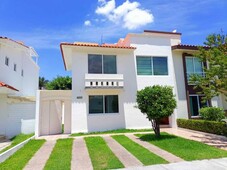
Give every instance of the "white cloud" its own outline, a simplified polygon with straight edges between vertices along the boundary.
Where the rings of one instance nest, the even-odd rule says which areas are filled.
[[[107,2],[104,0],[98,0],[99,2],[100,4],[101,2],[101,6],[100,6],[96,9],[96,13],[99,14],[103,15],[107,15],[112,11],[115,9],[115,0],[111,0]]]
[[[136,2],[131,2],[128,0],[127,0],[122,4],[117,7],[116,6],[115,0],[109,0],[108,2],[105,0],[98,0],[99,4],[100,4],[97,8],[95,12],[100,15],[104,16],[105,17],[110,21],[116,24],[118,24],[122,23],[123,27],[129,29],[136,29],[142,26],[144,26],[154,21],[154,18],[150,11],[144,9],[138,8],[140,7],[140,3],[135,1]]]
[[[151,14],[147,11],[139,9],[134,9],[136,10],[133,10],[127,13],[124,18],[124,25],[122,25],[126,28],[131,29],[129,30],[135,29],[139,27],[144,26],[148,24],[153,22],[154,20],[153,15]]]
[[[85,26],[91,26],[91,21],[90,20],[86,20],[84,23]]]

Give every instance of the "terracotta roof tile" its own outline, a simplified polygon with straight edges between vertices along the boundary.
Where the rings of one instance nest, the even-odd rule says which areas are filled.
[[[5,39],[16,43],[27,48],[30,48],[22,43],[24,42],[19,41],[16,41],[11,39],[7,37],[0,36],[0,39]]]
[[[0,87],[4,87],[8,88],[12,90],[19,91],[19,90],[9,85],[2,82],[0,82]]]
[[[108,48],[114,48],[129,49],[136,49],[136,47],[126,46],[124,46],[116,44],[104,44],[100,45],[96,43],[83,43],[79,42],[73,43],[68,43],[64,42],[60,44],[60,46],[64,45],[77,46],[91,47],[95,47]]]

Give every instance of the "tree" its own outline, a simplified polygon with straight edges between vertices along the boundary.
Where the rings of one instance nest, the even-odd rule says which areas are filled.
[[[46,88],[49,90],[71,90],[72,88],[72,78],[68,76],[65,77],[61,76],[57,76],[57,78],[55,78],[51,81],[47,83]]]
[[[209,35],[206,39],[206,41],[204,44],[209,48],[205,48],[199,47],[199,49],[195,56],[199,58],[202,62],[207,63],[207,67],[208,68],[204,67],[204,71],[205,75],[204,76],[198,75],[193,75],[189,78],[191,83],[195,84],[195,88],[202,89],[202,93],[205,95],[204,100],[209,100],[214,97],[223,94],[227,97],[227,35],[221,34],[211,34],[213,35]]]
[[[156,137],[160,137],[160,121],[162,118],[170,116],[173,112],[176,107],[176,101],[172,91],[172,87],[156,85],[151,87],[146,87],[143,89],[139,91],[137,91],[137,106],[143,114],[145,114],[151,123],[156,136]]]
[[[46,84],[50,81],[47,80],[43,77],[39,77],[39,89],[42,90],[40,89],[45,89],[46,88]]]

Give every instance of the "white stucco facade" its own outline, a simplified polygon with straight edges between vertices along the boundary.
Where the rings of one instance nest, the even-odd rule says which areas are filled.
[[[184,60],[184,53],[192,55],[194,51],[186,48],[186,50],[173,50],[172,46],[176,46],[181,43],[181,33],[158,32],[156,31],[146,32],[139,34],[128,34],[125,39],[121,39],[116,45],[101,45],[89,43],[62,43],[61,46],[62,54],[66,70],[72,71],[72,98],[71,133],[82,132],[102,131],[122,128],[133,129],[150,128],[151,125],[147,118],[136,107],[136,96],[137,90],[141,90],[147,86],[160,85],[167,85],[173,87],[173,93],[175,94],[177,102],[177,107],[169,118],[169,127],[176,127],[176,118],[190,118],[189,109],[189,96],[186,84]],[[168,74],[162,75],[139,75],[137,65],[137,56],[148,57],[163,57],[167,58],[167,66]],[[89,96],[105,96],[108,95],[118,95],[118,113],[89,114]],[[98,55],[112,55],[116,56],[116,74],[89,74],[89,54]],[[212,100],[213,105],[226,107],[226,102],[222,101],[223,96]]]
[[[22,118],[24,121],[23,128],[26,132],[26,120],[31,120],[30,124],[31,124],[32,120],[34,125],[35,113],[35,100],[36,92],[38,88],[38,84],[39,68],[36,62],[32,57],[38,58],[37,53],[33,49],[15,41],[4,37],[0,37],[0,84],[1,82],[0,91],[0,135],[4,135],[9,138],[21,132],[21,126]],[[34,127],[32,125],[28,125],[28,127]]]

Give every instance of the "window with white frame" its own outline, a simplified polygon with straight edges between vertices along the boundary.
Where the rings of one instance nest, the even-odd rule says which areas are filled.
[[[118,99],[118,95],[92,95],[90,96],[89,97],[89,114],[95,114],[112,113],[117,113],[119,112]]]
[[[115,74],[117,73],[116,60],[116,56],[114,55],[105,55],[89,54],[88,57],[88,73],[93,74]]]
[[[168,75],[168,66],[167,57],[160,57],[142,56],[138,56],[136,57],[137,69],[137,75]]]
[[[22,78],[24,75],[24,70],[22,68],[21,73]]]
[[[191,56],[187,56],[186,59],[186,68],[187,80],[189,80],[191,75],[196,74],[201,75],[199,76],[204,76],[203,68],[203,64],[198,58]]]
[[[9,57],[5,57],[5,65],[8,66],[9,66]]]

